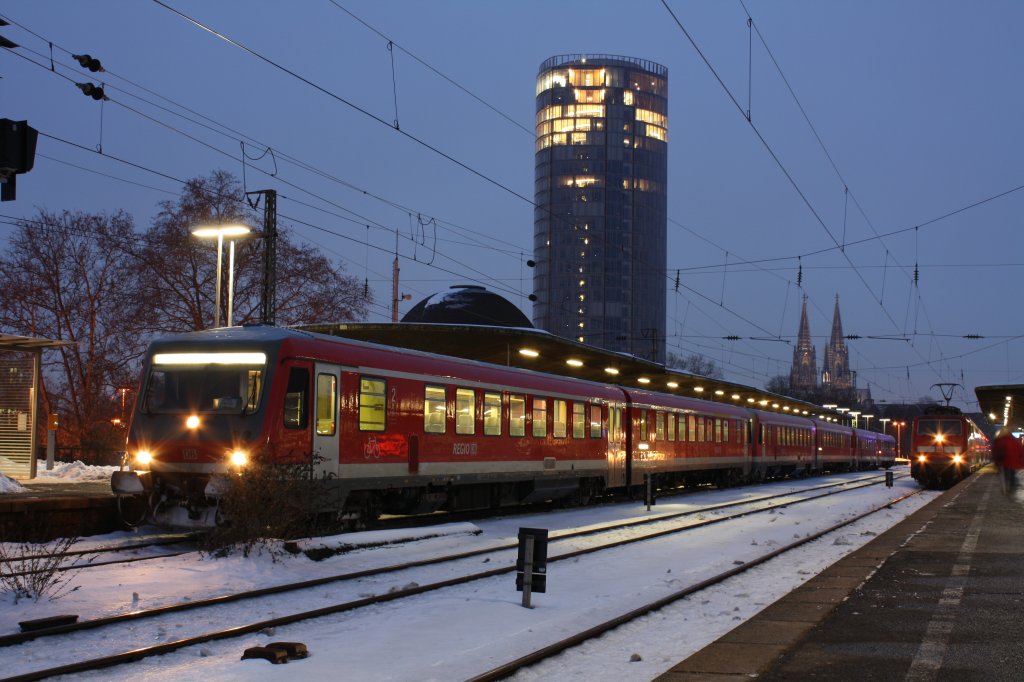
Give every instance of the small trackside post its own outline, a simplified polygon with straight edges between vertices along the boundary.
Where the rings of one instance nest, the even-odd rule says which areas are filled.
[[[523,592],[522,604],[523,608],[533,608],[531,601],[533,592],[546,593],[546,570],[548,531],[544,529],[520,528],[518,553],[516,565],[516,589]]]

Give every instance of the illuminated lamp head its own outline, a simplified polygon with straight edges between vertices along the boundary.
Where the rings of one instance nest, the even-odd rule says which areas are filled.
[[[200,418],[196,415],[190,415],[186,418],[185,425],[189,430],[194,430],[198,428],[200,424]]]

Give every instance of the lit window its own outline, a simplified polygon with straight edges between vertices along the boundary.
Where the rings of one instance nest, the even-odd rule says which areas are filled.
[[[475,391],[471,389],[458,388],[456,392],[456,433],[462,435],[471,435],[475,433]]]
[[[520,395],[509,395],[509,435],[515,437],[525,437],[526,402],[524,397]]]
[[[501,395],[498,393],[484,393],[483,420],[484,435],[501,435]]]
[[[424,433],[441,434],[445,433],[445,426],[446,396],[444,387],[436,386],[425,386],[424,409]]]
[[[629,106],[634,105],[634,99],[633,92],[626,89],[623,93],[623,104]]]
[[[547,432],[546,424],[547,416],[547,403],[545,398],[535,398],[533,400],[533,423],[532,432],[534,437],[545,437]]]
[[[336,432],[337,380],[333,374],[318,374],[317,379],[316,404],[316,431],[317,435],[333,436]]]
[[[662,128],[667,128],[667,116],[650,110],[637,108],[635,111],[635,119],[647,123],[652,123]]]
[[[667,132],[662,128],[653,124],[646,124],[646,132],[647,136],[667,143]]]
[[[573,403],[572,430],[573,438],[583,439],[586,434],[586,423],[585,405],[581,403]]]
[[[364,377],[360,377],[359,407],[359,430],[364,431],[385,431],[386,380]]]

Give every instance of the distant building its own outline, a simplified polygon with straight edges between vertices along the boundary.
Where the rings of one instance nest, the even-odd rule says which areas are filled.
[[[855,386],[854,376],[850,369],[848,350],[845,344],[839,307],[839,294],[836,295],[831,337],[825,350],[821,376],[822,386],[830,388],[836,391],[851,391]]]
[[[790,374],[790,388],[802,391],[811,390],[817,388],[818,374],[816,359],[816,351],[811,339],[807,310],[807,298],[805,294],[804,298],[797,343],[793,351],[793,361]]]
[[[836,299],[830,340],[824,349],[824,361],[819,375],[817,370],[815,348],[812,343],[807,312],[807,297],[804,298],[797,343],[793,351],[793,359],[789,379],[789,387],[791,394],[808,400],[819,401],[851,400],[863,405],[871,403],[870,389],[856,389],[856,373],[850,369],[848,350],[845,343],[837,294]]]
[[[556,335],[659,362],[665,361],[667,224],[667,67],[645,60],[621,56],[576,54],[551,57],[540,66],[536,92],[535,219],[534,228],[534,325]]]

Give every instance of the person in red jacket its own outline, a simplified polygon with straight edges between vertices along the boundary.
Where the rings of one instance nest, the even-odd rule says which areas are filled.
[[[1009,426],[1004,426],[997,432],[992,449],[993,459],[1003,474],[1003,492],[1007,495],[1013,494],[1017,486],[1016,472],[1024,467],[1024,447],[1021,442],[1012,432]]]

